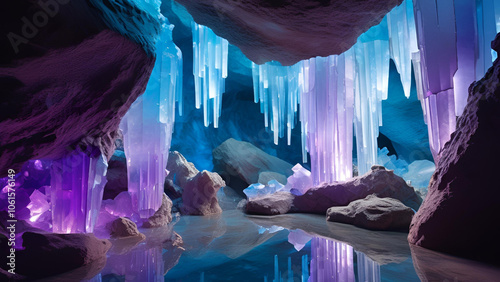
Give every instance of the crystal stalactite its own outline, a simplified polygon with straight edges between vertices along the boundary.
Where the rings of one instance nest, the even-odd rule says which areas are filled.
[[[310,276],[309,281],[319,282],[326,281],[355,281],[353,257],[353,248],[347,244],[317,237],[312,239],[311,244]]]
[[[218,128],[218,121],[221,114],[222,96],[225,91],[225,80],[228,74],[228,41],[218,36],[208,27],[192,22],[193,46],[193,72],[195,84],[195,103],[197,110],[203,106],[204,118],[204,124],[207,128],[213,122],[214,128]]]
[[[90,146],[83,150],[78,148],[63,158],[53,161],[50,172],[51,176],[52,231],[58,233],[89,233],[93,232],[102,201],[104,187],[107,181],[105,176],[107,171],[107,165],[106,158],[102,156],[99,149]]]
[[[302,80],[302,92],[300,96],[300,119],[303,131],[307,136],[306,147],[310,155],[312,179],[315,185],[325,182],[332,182],[338,180],[344,180],[352,176],[352,131],[353,109],[353,94],[352,89],[346,86],[346,72],[352,69],[352,62],[347,55],[333,56],[325,57],[317,57],[303,62],[303,68],[298,81]]]
[[[176,101],[179,105],[179,113],[182,113],[182,56],[180,50],[172,41],[172,25],[165,23],[162,27],[162,31],[159,39],[156,44],[156,63],[147,86],[145,93],[134,102],[122,120],[120,127],[123,132],[125,153],[127,160],[128,190],[132,197],[133,208],[140,213],[141,218],[146,218],[152,215],[160,206],[162,202],[163,187],[166,174],[166,167],[176,110]]]

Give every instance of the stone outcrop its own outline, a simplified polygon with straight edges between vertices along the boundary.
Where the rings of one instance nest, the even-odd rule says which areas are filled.
[[[227,185],[244,195],[241,191],[246,188],[251,184],[259,182],[259,177],[261,173],[269,174],[269,172],[277,173],[289,177],[292,173],[292,165],[276,157],[270,155],[261,150],[250,143],[237,140],[230,138],[213,150],[214,171],[218,172],[223,178]]]
[[[110,227],[111,237],[114,238],[140,237],[145,238],[145,236],[138,231],[137,226],[134,222],[127,218],[120,217],[112,222]]]
[[[225,186],[224,180],[216,173],[206,171],[202,171],[188,181],[184,189],[182,196],[183,203],[181,211],[183,214],[196,215],[205,215],[221,213],[222,209],[219,205],[217,197],[217,193],[220,188]]]
[[[291,212],[297,212],[321,214],[325,214],[330,207],[339,206],[346,206],[350,203],[356,200],[363,199],[369,195],[374,195],[381,198],[390,197],[398,200],[407,206],[417,211],[422,201],[413,188],[409,186],[401,177],[395,175],[393,171],[387,170],[383,167],[379,166],[373,166],[371,171],[362,176],[355,177],[346,181],[327,184],[312,188],[303,195],[297,196],[287,192],[281,192],[277,195],[273,194],[255,198],[249,201],[246,207],[246,212],[252,214],[259,214],[268,215],[281,214]],[[288,210],[280,207],[289,206]],[[287,204],[282,203],[286,199]],[[287,197],[283,194],[289,194]]]
[[[76,0],[72,1],[54,1],[52,7],[41,6],[37,3],[46,3],[51,1],[9,1],[0,13],[0,34],[5,35],[0,38],[0,83],[2,87],[2,101],[0,105],[0,177],[4,177],[9,168],[17,170],[29,159],[58,159],[71,152],[78,143],[96,146],[109,158],[113,155],[120,120],[137,97],[143,93],[154,64],[154,59],[145,48],[131,40],[133,28],[128,37],[115,32],[115,27],[107,25],[103,18],[103,12],[88,1]],[[131,12],[144,19],[141,24],[159,27],[159,21],[150,17],[143,17],[141,10],[135,7],[127,14],[117,11],[109,12],[116,18],[133,25]],[[156,34],[140,35],[153,38]]]
[[[457,128],[440,153],[436,169],[430,183],[428,193],[423,204],[413,219],[408,237],[409,242],[418,246],[463,257],[496,263],[500,263],[498,255],[500,251],[500,229],[497,224],[500,220],[500,186],[496,177],[500,168],[500,147],[498,143],[500,128],[500,60],[497,60],[482,80],[470,85],[468,102],[462,115],[457,122]],[[500,34],[491,45],[495,50],[500,51]]]
[[[345,207],[333,207],[328,209],[326,214],[328,221],[350,224],[363,228],[373,230],[385,230],[408,231],[414,212],[412,209],[406,206],[398,200],[390,198],[380,198],[374,195],[370,195],[363,199],[354,201]]]
[[[391,9],[400,4],[402,0],[371,0],[357,1],[341,0],[331,1],[297,0],[282,1],[270,0],[209,1],[175,0],[186,7],[197,23],[210,27],[216,34],[225,38],[232,44],[240,48],[247,57],[258,64],[273,60],[278,61],[285,65],[292,65],[301,60],[313,57],[339,54],[349,49],[356,41],[358,37],[372,26],[377,25]]]
[[[171,211],[173,206],[173,204],[169,197],[165,194],[163,194],[162,203],[160,207],[155,213],[154,215],[150,217],[143,223],[142,227],[149,228],[150,228],[158,227],[166,225],[172,221],[172,215]]]

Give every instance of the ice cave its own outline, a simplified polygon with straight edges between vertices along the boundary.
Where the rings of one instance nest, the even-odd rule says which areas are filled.
[[[374,282],[379,281],[500,281],[500,184],[494,177],[500,170],[500,66],[500,0],[108,0],[8,0],[0,13],[0,42],[0,281],[152,281]]]

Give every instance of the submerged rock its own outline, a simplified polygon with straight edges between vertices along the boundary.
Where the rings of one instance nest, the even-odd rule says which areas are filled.
[[[500,187],[497,176],[500,169],[500,147],[498,143],[498,134],[500,130],[500,60],[497,60],[482,80],[472,85],[469,89],[469,97],[464,112],[457,122],[457,128],[440,153],[436,169],[429,186],[428,193],[422,206],[413,219],[408,237],[410,243],[426,248],[459,256],[496,263],[500,263],[498,255],[500,251],[500,229],[497,224],[500,220]],[[500,52],[500,34],[492,44],[495,49]]]
[[[373,194],[379,197],[389,197],[399,200],[407,206],[417,211],[422,201],[413,188],[407,185],[405,180],[381,166],[373,166],[370,172],[343,182],[335,182],[331,184],[323,184],[320,186],[309,189],[304,195],[296,196],[286,192],[283,192],[256,198],[249,201],[246,207],[246,212],[252,214],[266,214],[271,215],[292,212],[300,212],[321,214],[325,214],[330,207],[337,206],[346,206],[353,201],[363,199],[369,195]],[[287,200],[287,204],[282,203],[285,197]],[[285,209],[286,205],[289,209]]]
[[[219,205],[217,197],[217,193],[220,188],[226,186],[224,180],[216,173],[206,171],[202,171],[188,181],[184,189],[182,196],[183,203],[181,211],[183,214],[196,215],[205,215],[221,213],[222,209]]]
[[[227,185],[238,191],[243,195],[241,191],[250,185],[259,182],[259,177],[261,173],[269,174],[269,172],[277,173],[289,177],[292,173],[292,165],[276,157],[270,155],[261,150],[250,143],[242,141],[238,141],[232,138],[230,138],[213,150],[214,171],[218,172],[224,179]]]
[[[327,221],[351,224],[362,228],[374,230],[408,230],[414,213],[412,209],[406,206],[398,200],[390,198],[380,198],[374,195],[370,195],[363,199],[354,201],[345,207],[332,207],[327,210]]]
[[[51,276],[69,271],[82,266],[88,265],[94,261],[106,259],[106,253],[111,247],[111,243],[107,240],[101,240],[97,238],[92,234],[63,234],[45,233],[45,234],[29,232],[25,232],[22,237],[24,250],[18,251],[17,256],[16,273],[26,276],[32,279]]]
[[[206,1],[176,0],[185,6],[196,22],[210,27],[216,34],[225,38],[232,44],[240,48],[247,57],[259,65],[271,60],[278,61],[285,65],[292,65],[301,60],[307,59],[318,56],[325,56],[342,53],[350,48],[356,41],[358,37],[372,26],[377,25],[391,9],[400,4],[402,0],[375,0],[353,1],[346,0],[326,1],[303,0],[275,1],[246,0],[238,1]]]

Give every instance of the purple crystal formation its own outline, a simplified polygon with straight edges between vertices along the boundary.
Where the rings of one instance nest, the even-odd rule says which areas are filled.
[[[153,215],[162,203],[163,188],[166,175],[166,168],[176,110],[176,101],[182,108],[182,59],[181,50],[172,42],[172,33],[173,25],[164,24],[159,38],[156,45],[156,54],[157,60],[144,94],[136,100],[122,120],[120,127],[123,132],[125,153],[127,160],[128,190],[131,195],[133,208],[140,214],[141,218],[147,218]]]
[[[51,176],[52,231],[59,233],[89,233],[93,232],[101,206],[104,187],[107,181],[105,176],[107,171],[107,163],[105,159],[98,148],[89,146],[83,149],[79,147],[63,158],[53,161],[50,172]],[[41,199],[40,202],[42,211],[45,202]]]
[[[291,169],[294,173],[287,179],[287,183],[284,190],[289,191],[295,195],[301,195],[305,194],[308,190],[314,186],[311,172],[306,169],[299,164],[297,164]]]
[[[418,93],[423,105],[425,119],[428,125],[430,146],[435,159],[456,128],[456,116],[461,115],[467,102],[469,85],[476,80],[482,78],[492,63],[496,56],[490,48],[490,42],[500,30],[500,2],[492,0],[469,1],[463,0],[445,0],[441,1],[425,0],[415,0],[414,11],[419,51],[412,54],[416,77]]]
[[[310,281],[320,282],[325,281],[355,281],[353,261],[353,248],[346,244],[323,238],[316,237],[312,239],[311,244]]]

